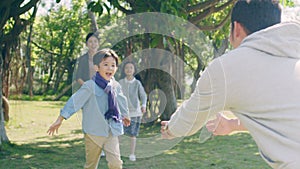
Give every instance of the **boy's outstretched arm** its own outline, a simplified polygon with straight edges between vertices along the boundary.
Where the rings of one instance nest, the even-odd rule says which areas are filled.
[[[64,120],[64,117],[60,116],[59,116],[55,122],[50,126],[47,132],[49,135],[53,135],[55,132],[58,133],[58,129],[61,125],[63,120]]]

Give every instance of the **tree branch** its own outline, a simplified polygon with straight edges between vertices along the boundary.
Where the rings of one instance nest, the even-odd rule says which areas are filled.
[[[25,1],[23,0],[17,0],[13,1],[10,5],[11,10],[10,11],[10,17],[13,17],[18,16],[27,12],[28,11],[37,4],[40,0],[30,0],[28,3],[21,7],[21,4]]]
[[[219,0],[215,0],[211,1],[210,0],[200,3],[197,4],[192,6],[187,7],[187,12],[189,13],[198,11],[203,10],[204,10],[213,6],[214,6],[219,2],[221,1]]]
[[[221,11],[230,5],[234,4],[237,0],[229,0],[229,1],[218,7],[212,7],[208,9],[205,10],[196,16],[194,17],[192,17],[188,20],[194,24],[196,24],[203,20],[209,16],[213,13]]]
[[[26,12],[36,5],[39,0],[30,0],[27,4],[22,7],[20,7],[24,0],[15,0],[11,1],[1,1],[0,9],[1,13],[0,26],[2,30],[4,26],[9,18],[14,17],[16,17]]]
[[[134,14],[134,12],[130,10],[128,10],[123,7],[119,4],[118,0],[112,0],[108,1],[111,2],[117,9],[121,11],[127,15]]]
[[[33,41],[30,42],[40,49],[46,52],[47,53],[55,55],[60,56],[61,54],[50,51],[47,49],[39,45]]]
[[[10,8],[4,8],[2,6],[0,11],[1,11],[0,15],[1,14],[0,24],[1,30],[2,30],[6,23],[9,17],[10,12]]]
[[[37,4],[40,0],[30,0],[27,4],[22,7],[20,7],[20,5],[23,1],[25,0],[21,0],[17,2],[17,0],[16,1],[16,3],[20,4],[19,5],[15,6],[12,6],[12,9],[15,9],[13,10],[11,10],[10,16],[12,17],[20,15],[27,12],[28,11]],[[14,2],[13,4],[15,4]]]
[[[207,25],[209,26],[205,25],[197,25],[197,27],[201,30],[207,31],[208,30],[215,30],[219,29],[224,26],[229,19],[231,14],[231,13],[230,11],[227,15],[219,24],[215,25]]]
[[[22,19],[18,16],[14,18],[15,22],[11,31],[3,36],[0,40],[0,44],[5,43],[11,43],[16,40],[16,39],[20,34],[26,27],[30,22],[29,20]]]
[[[97,32],[98,28],[98,26],[95,15],[89,8],[88,10],[88,15],[91,21],[91,31],[93,32]],[[91,0],[86,0],[86,5],[88,6],[91,2]]]
[[[220,48],[217,48],[216,44],[214,43],[213,42],[214,52],[214,58],[218,57],[225,53],[226,49],[228,48],[229,44],[228,38],[226,36],[226,38],[222,40],[222,44],[221,44]]]
[[[3,8],[10,6],[11,6],[11,4],[15,1],[7,1],[3,0],[1,1],[0,2],[0,7]]]

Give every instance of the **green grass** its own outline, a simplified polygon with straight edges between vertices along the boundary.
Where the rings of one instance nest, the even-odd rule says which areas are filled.
[[[53,136],[48,136],[46,132],[49,126],[56,118],[64,102],[28,101],[10,101],[11,107],[10,122],[6,124],[6,128],[8,136],[12,144],[3,144],[0,150],[0,168],[7,169],[70,169],[83,168],[85,157],[83,137],[81,132],[80,115],[75,115],[63,123],[57,135]],[[121,145],[122,159],[124,163],[124,167],[130,169],[166,169],[168,168],[177,169],[270,169],[267,165],[261,158],[258,153],[257,147],[249,134],[245,133],[236,134],[229,136],[215,137],[201,144],[199,142],[199,133],[183,139],[178,143],[166,140],[161,140],[156,136],[159,136],[159,126],[154,125],[152,126],[142,126],[138,140],[137,151],[137,157],[145,157],[143,158],[138,158],[136,162],[129,161],[127,157],[128,149],[128,138],[124,136],[121,139]],[[105,158],[102,158],[98,168],[107,169]],[[163,148],[170,145],[171,149]],[[165,150],[161,152],[160,148]]]

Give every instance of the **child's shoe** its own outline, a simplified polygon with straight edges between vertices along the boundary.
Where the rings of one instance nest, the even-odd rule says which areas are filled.
[[[129,157],[129,160],[132,161],[136,161],[136,156],[133,154],[132,153]]]

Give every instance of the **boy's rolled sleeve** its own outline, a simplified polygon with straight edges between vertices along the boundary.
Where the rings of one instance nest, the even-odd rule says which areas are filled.
[[[60,113],[60,115],[66,119],[70,118],[70,117],[80,109],[82,108],[85,103],[86,103],[89,98],[91,94],[91,92],[87,85],[84,83],[80,89],[75,93],[74,93],[61,110]]]

